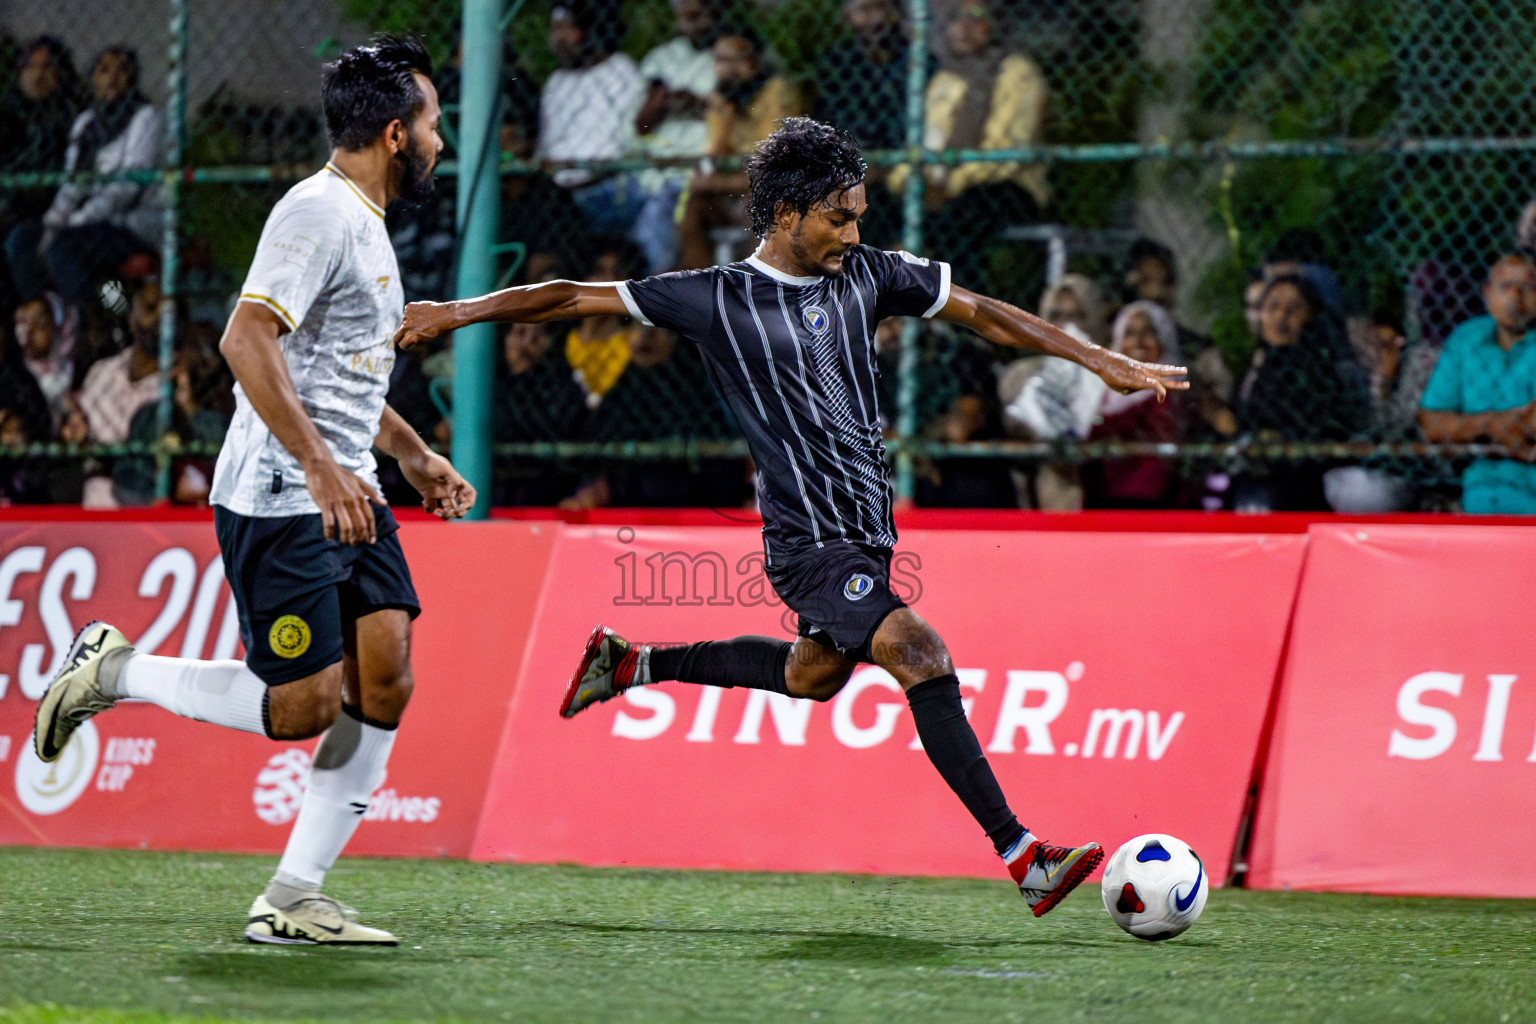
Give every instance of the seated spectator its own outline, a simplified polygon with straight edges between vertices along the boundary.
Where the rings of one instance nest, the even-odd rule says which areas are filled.
[[[1536,319],[1536,268],[1526,255],[1512,254],[1499,259],[1490,270],[1482,292],[1488,314],[1463,323],[1448,338],[1423,397],[1419,421],[1425,437],[1433,443],[1494,442],[1510,449],[1512,459],[1477,459],[1463,471],[1462,510],[1475,514],[1536,514],[1536,424],[1536,340],[1530,331]]]
[[[825,51],[817,63],[814,78],[819,93],[811,116],[847,130],[867,149],[892,150],[905,147],[907,88],[910,53],[900,0],[843,0],[842,18],[854,38]],[[869,245],[894,248],[901,232],[901,199],[878,187],[889,176],[886,167],[871,167],[866,175],[868,210],[860,221],[860,233]]]
[[[1073,361],[1049,356],[1035,356],[1017,360],[1005,371],[998,391],[1005,405],[1004,427],[1009,436],[1030,440],[1084,439],[1093,423],[1105,386],[1100,378]],[[1040,304],[1041,317],[1081,339],[1099,343],[1102,339],[1102,306],[1096,286],[1082,275],[1068,274],[1043,294]],[[1032,504],[1042,510],[1073,511],[1082,509],[1083,495],[1075,466],[1068,463],[1043,463],[1032,473]]]
[[[712,48],[718,28],[714,0],[671,0],[677,36],[644,55],[639,70],[648,90],[635,122],[637,153],[652,160],[698,159],[706,154],[708,137],[705,118],[708,100],[716,87]],[[645,252],[649,273],[658,273],[677,266],[678,246],[676,209],[691,172],[682,166],[648,170],[628,176],[637,204],[630,236]]]
[[[602,0],[575,0],[554,7],[548,44],[560,65],[546,83],[540,99],[539,132],[536,155],[540,161],[618,160],[629,151],[634,137],[634,122],[644,95],[644,84],[634,60],[618,50],[624,27],[615,5]],[[568,190],[594,232],[622,235],[634,216],[625,207],[633,201],[634,188],[625,189],[629,176],[596,173],[583,168],[562,168],[553,172],[554,183]]]
[[[1327,306],[1307,277],[1286,273],[1268,283],[1261,305],[1261,342],[1239,392],[1236,412],[1242,429],[1260,441],[1322,442],[1347,440],[1363,434],[1369,423],[1369,394],[1364,375],[1345,336],[1342,320]],[[1235,487],[1234,503],[1241,510],[1327,511],[1321,482],[1325,464],[1317,459],[1264,463]]]
[[[161,380],[159,365],[160,308],[161,296],[158,284],[150,281],[136,293],[131,303],[127,324],[131,342],[121,353],[98,360],[86,374],[77,396],[78,405],[87,425],[90,442],[107,446],[126,442],[133,418],[140,408],[158,401]]]
[[[45,397],[54,427],[61,422],[67,410],[67,397],[77,382],[75,351],[76,331],[76,315],[51,295],[17,306],[14,316],[15,337],[25,363]]]
[[[1082,466],[1085,508],[1164,508],[1182,505],[1182,480],[1175,462],[1153,456],[1124,456],[1093,462]],[[1171,443],[1183,441],[1186,425],[1184,392],[1171,391],[1165,401],[1157,401],[1154,391],[1140,391],[1128,395],[1106,389],[1100,400],[1096,421],[1086,440]],[[1138,361],[1178,364],[1181,358],[1179,330],[1171,315],[1161,303],[1139,299],[1122,308],[1114,321],[1110,348]]]
[[[716,87],[709,99],[706,116],[706,151],[709,158],[745,157],[776,128],[778,121],[801,113],[799,93],[785,76],[772,74],[766,63],[762,40],[751,28],[739,27],[723,29],[712,46]],[[706,170],[692,175],[680,227],[680,265],[688,269],[713,265],[714,255],[710,232],[717,228],[746,226],[745,199],[748,178],[744,170],[725,172]]]
[[[923,146],[930,150],[967,149],[992,150],[1027,146],[1041,141],[1048,87],[1042,73],[1029,55],[1006,52],[998,36],[994,14],[985,0],[972,0],[949,23],[942,36],[938,70],[928,82]],[[1004,227],[1037,221],[1049,198],[1044,165],[987,161],[954,165],[927,164],[925,202],[930,212],[924,229],[934,248],[952,261],[956,283],[981,287],[986,244]],[[889,178],[890,188],[898,195],[904,192],[908,168],[898,167]]]
[[[173,383],[172,417],[168,440],[175,449],[190,444],[217,446],[223,441],[234,412],[234,378],[217,349],[220,331],[211,324],[199,322],[185,325],[180,332],[171,376]],[[171,462],[171,499],[175,504],[207,506],[215,460],[207,454],[182,454]],[[155,459],[144,457],[117,458],[113,467],[113,497],[120,506],[147,505],[155,498]],[[159,401],[141,406],[132,418],[126,441],[150,445],[162,440],[159,424]]]
[[[999,440],[1003,438],[997,383],[999,366],[982,340],[941,322],[920,321],[913,391],[915,432],[930,439],[950,443]],[[930,507],[1018,507],[1008,459],[960,457],[926,460],[919,464],[914,498],[918,505]],[[897,419],[900,413],[900,340],[904,320],[890,317],[877,327],[877,397],[887,438],[897,436]]]
[[[566,358],[574,372],[575,380],[583,389],[587,406],[595,410],[621,377],[630,361],[633,343],[640,332],[640,324],[621,315],[582,318],[566,335],[564,350]],[[630,247],[609,245],[600,250],[584,280],[590,282],[620,281],[634,277],[639,257]]]
[[[51,441],[55,435],[54,419],[49,410],[48,402],[36,379],[25,363],[22,346],[17,336],[0,336],[0,419],[4,424],[9,442],[6,447],[20,447],[29,443]]]
[[[1304,279],[1311,285],[1322,304],[1333,316],[1342,318],[1347,314],[1342,287],[1334,271],[1329,267],[1325,243],[1317,232],[1307,228],[1292,228],[1283,232],[1265,255],[1261,271],[1266,285],[1281,276],[1296,275]]]
[[[504,334],[494,387],[493,428],[496,443],[546,442],[577,439],[588,414],[585,391],[576,383],[561,346],[552,345],[553,324],[510,324]],[[494,485],[496,505],[553,506],[577,487],[579,472],[563,463],[522,457],[497,459]]]
[[[77,78],[68,49],[52,36],[41,36],[25,46],[18,55],[16,83],[0,102],[0,173],[55,172],[64,169],[71,127],[77,112]],[[7,232],[20,220],[40,217],[51,202],[48,190],[23,189],[9,192],[0,208],[0,233]]]
[[[633,341],[631,359],[616,384],[583,430],[583,440],[599,442],[723,439],[734,435],[724,409],[714,392],[696,345],[679,345],[673,333],[654,327],[641,330]],[[655,460],[614,462],[588,477],[560,507],[577,509],[605,506],[628,507],[737,507],[748,493],[739,459],[705,459],[693,464],[683,460]]]
[[[141,256],[137,273],[148,273],[164,225],[159,186],[119,181],[82,185],[71,182],[62,185],[41,220],[26,220],[12,229],[5,242],[19,299],[27,302],[41,297],[51,278],[64,301],[77,307],[91,299],[98,281],[123,269],[130,259]],[[133,50],[117,47],[102,52],[91,73],[93,104],[77,117],[71,130],[65,169],[68,173],[91,171],[103,174],[156,168],[160,158],[160,123],[156,110],[138,89],[139,63]]]
[[[1233,436],[1237,431],[1237,422],[1231,408],[1234,381],[1220,351],[1213,346],[1210,337],[1177,323],[1178,348],[1189,369],[1189,399],[1197,419],[1191,425],[1197,438],[1212,439]],[[1130,299],[1154,302],[1172,315],[1176,312],[1177,262],[1168,246],[1147,238],[1140,238],[1132,245],[1127,261],[1125,279]],[[1263,288],[1249,285],[1256,292]]]

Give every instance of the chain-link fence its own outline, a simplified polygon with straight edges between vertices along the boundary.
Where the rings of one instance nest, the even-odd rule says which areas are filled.
[[[0,224],[7,254],[0,304],[17,325],[0,364],[0,501],[202,501],[233,398],[216,344],[270,206],[327,153],[318,99],[320,63],[380,29],[421,35],[437,63],[447,147],[434,200],[389,211],[407,299],[454,296],[465,260],[495,260],[490,279],[509,285],[558,278],[604,280],[739,259],[755,244],[743,220],[741,160],[781,117],[805,113],[850,129],[868,149],[866,241],[951,261],[957,284],[1004,298],[1107,346],[1191,367],[1192,390],[1160,404],[1112,394],[1072,364],[995,348],[934,321],[881,328],[882,399],[902,485],[921,505],[1387,510],[1458,508],[1479,510],[1536,511],[1536,487],[1521,460],[1536,433],[1518,414],[1465,419],[1536,400],[1525,325],[1536,313],[1536,276],[1527,262],[1496,259],[1536,244],[1530,192],[1536,0],[1317,0],[1281,5],[1214,0],[508,0],[501,17],[502,63],[492,122],[501,156],[492,251],[464,253],[458,129],[465,88],[459,0],[58,0],[46,5],[0,0],[4,79],[0,81]],[[497,504],[741,505],[754,493],[744,443],[692,345],[621,318],[497,329],[490,399],[491,497]],[[457,448],[452,340],[397,360],[390,401],[435,444]],[[384,474],[391,498],[410,500],[397,474]]]

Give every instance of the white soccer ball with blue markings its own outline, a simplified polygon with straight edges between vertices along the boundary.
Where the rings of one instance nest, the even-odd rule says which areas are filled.
[[[1103,902],[1111,918],[1124,930],[1134,936],[1151,941],[1163,940],[1182,934],[1200,917],[1206,903],[1210,883],[1198,855],[1183,841],[1165,834],[1147,834],[1135,838],[1122,845],[1109,860],[1102,878]]]

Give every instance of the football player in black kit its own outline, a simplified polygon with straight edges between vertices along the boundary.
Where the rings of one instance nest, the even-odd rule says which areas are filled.
[[[966,326],[991,342],[1076,360],[1119,391],[1187,389],[1182,367],[1144,364],[1073,337],[1020,309],[951,284],[949,264],[860,245],[858,222],[866,207],[863,160],[856,142],[842,131],[806,118],[790,118],[748,160],[750,217],[762,244],[745,262],[613,283],[552,282],[503,290],[474,300],[410,304],[395,340],[408,348],[468,324],[490,321],[540,322],[623,314],[695,342],[743,430],[758,470],[767,576],[782,600],[800,616],[795,643],[758,635],[669,647],[632,643],[599,625],[590,638],[559,710],[565,718],[634,687],[670,680],[723,687],[744,686],[817,701],[831,700],[861,661],[879,664],[902,685],[928,758],[989,836],[1036,917],[1052,909],[1103,859],[1100,845],[1048,846],[1023,827],[1010,809],[963,710],[953,662],[940,635],[890,591],[888,570],[895,540],[891,485],[876,402],[876,326],[887,316],[937,317]]]

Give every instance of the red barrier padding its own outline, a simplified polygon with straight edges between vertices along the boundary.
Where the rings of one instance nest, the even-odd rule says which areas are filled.
[[[237,657],[238,631],[212,528],[208,523],[77,523],[0,524],[0,770],[0,843],[274,851],[280,849],[296,812],[314,743],[277,742],[175,717],[149,704],[125,703],[87,724],[59,761],[45,766],[29,753],[35,703],[78,626],[94,617],[111,621],[149,653],[191,657]],[[407,522],[400,531],[425,611],[414,632],[415,694],[387,774],[351,847],[353,853],[465,857],[480,813],[487,777],[557,525],[496,523],[468,532],[439,523]]]
[[[793,623],[762,578],[760,538],[752,528],[565,527],[555,551],[473,853],[479,859],[806,871],[839,871],[1001,877],[988,841],[914,744],[914,730],[900,688],[879,668],[861,667],[839,697],[821,705],[746,690],[667,684],[639,690],[564,722],[557,715],[560,699],[589,631],[601,621],[638,640],[680,642],[753,633],[790,637]],[[902,534],[892,582],[949,643],[981,742],[1023,822],[1050,840],[1116,845],[1137,834],[1165,830],[1193,843],[1214,879],[1226,873],[1306,543],[1303,536],[1272,536],[913,531]]]
[[[1536,697],[1531,670],[1536,659],[1536,589],[1536,529],[1502,527],[1314,527],[1282,683],[1254,840],[1250,886],[1436,895],[1536,897],[1536,873],[1524,853],[1536,838],[1536,820],[1527,812],[1536,768]]]

